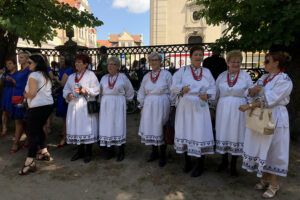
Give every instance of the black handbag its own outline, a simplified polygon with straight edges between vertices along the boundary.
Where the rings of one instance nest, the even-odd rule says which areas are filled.
[[[98,99],[98,95],[96,98],[96,100],[90,101],[89,102],[85,96],[84,96],[87,102],[88,115],[89,114],[94,114],[99,113],[100,107],[100,105],[97,100]]]

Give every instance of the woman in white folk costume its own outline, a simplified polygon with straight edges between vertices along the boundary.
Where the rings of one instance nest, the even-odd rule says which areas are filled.
[[[218,100],[216,112],[216,152],[222,154],[222,161],[216,170],[219,172],[227,169],[228,165],[228,153],[232,155],[230,172],[232,176],[237,176],[236,165],[237,158],[243,154],[243,147],[246,122],[246,113],[241,112],[238,110],[239,106],[247,103],[246,97],[248,93],[248,89],[253,85],[250,75],[245,71],[241,71],[240,68],[243,57],[241,52],[237,50],[227,52],[226,58],[226,62],[229,69],[219,75],[216,82],[217,92],[216,99]]]
[[[109,74],[103,76],[100,82],[100,88],[101,102],[99,119],[100,123],[99,134],[100,146],[107,146],[106,160],[111,159],[114,155],[114,145],[119,147],[117,161],[122,161],[125,156],[125,151],[124,146],[126,142],[126,101],[131,101],[134,96],[134,90],[128,78],[123,73],[119,73],[120,65],[121,64],[119,59],[115,57],[110,57],[108,60],[108,70]]]
[[[159,156],[159,166],[162,167],[166,164],[165,154],[166,152],[166,145],[164,144],[163,125],[168,121],[170,109],[170,100],[171,98],[170,93],[170,89],[172,81],[172,77],[171,73],[166,70],[160,69],[162,59],[159,53],[153,52],[148,57],[152,71],[145,75],[141,84],[137,98],[140,103],[141,117],[139,130],[139,134],[141,137],[141,142],[147,145],[152,145],[152,152],[149,157],[148,162],[155,161]],[[160,154],[158,151],[158,146],[160,146]]]
[[[84,162],[87,163],[91,161],[92,151],[92,144],[98,141],[98,114],[89,114],[87,107],[87,100],[95,100],[95,97],[99,94],[100,90],[99,83],[95,74],[91,71],[86,68],[90,62],[90,57],[86,54],[80,54],[76,56],[75,66],[76,68],[76,72],[69,76],[63,90],[63,96],[68,103],[68,108],[66,120],[66,142],[69,144],[74,144],[78,146],[78,150],[76,154],[71,158],[71,162],[77,160],[80,158],[84,158]]]
[[[174,74],[171,88],[172,92],[178,95],[175,122],[175,134],[174,147],[177,153],[185,153],[185,163],[184,172],[188,172],[192,169],[190,156],[197,157],[197,163],[195,168],[191,175],[192,177],[196,177],[202,174],[204,167],[205,154],[214,154],[214,141],[211,121],[209,108],[207,100],[214,100],[216,92],[215,81],[209,69],[202,67],[201,64],[203,60],[204,50],[202,46],[193,46],[190,51],[191,65],[182,67]]]
[[[261,197],[266,198],[270,198],[274,197],[279,189],[279,185],[278,176],[286,177],[288,169],[289,149],[289,140],[290,136],[289,129],[289,120],[286,106],[289,102],[293,85],[288,75],[284,73],[284,67],[286,67],[286,63],[292,58],[286,53],[276,51],[278,52],[271,52],[266,55],[265,64],[265,69],[268,74],[263,75],[257,83],[250,91],[250,97],[256,97],[263,90],[266,98],[263,97],[263,101],[255,101],[253,103],[240,106],[240,110],[244,111],[258,107],[260,107],[262,102],[263,107],[272,109],[273,116],[275,127],[274,134],[270,135],[265,135],[251,131],[252,130],[247,129],[245,135],[244,148],[243,163],[242,167],[250,172],[256,171],[258,177],[262,177],[261,182],[255,185],[255,189],[260,190],[266,190]],[[262,83],[262,85],[258,84],[258,83]]]

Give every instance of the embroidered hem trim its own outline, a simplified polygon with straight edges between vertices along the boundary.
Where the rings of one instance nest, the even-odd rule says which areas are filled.
[[[164,140],[163,136],[146,135],[142,134],[144,133],[139,132],[139,134],[141,137],[141,143],[144,143],[146,145],[152,145],[159,146],[164,144]]]
[[[210,141],[200,142],[190,140],[182,139],[175,138],[174,148],[176,151],[176,153],[183,153],[187,152],[188,156],[201,157],[201,155],[209,154],[213,154],[214,152],[214,141]]]
[[[216,152],[223,154],[225,153],[229,153],[233,155],[243,155],[243,143],[236,143],[228,141],[220,141],[216,140]]]
[[[247,155],[244,152],[243,157],[243,159],[242,168],[246,169],[249,172],[257,172],[257,177],[262,177],[262,173],[265,172],[266,172],[280,176],[284,176],[283,177],[287,176],[287,169],[282,169],[277,167],[271,166],[266,165],[266,161],[261,159],[258,157],[254,157]]]
[[[93,143],[98,142],[98,138],[95,138],[93,134],[92,136],[90,135],[75,135],[77,136],[72,135],[68,135],[67,134],[66,139],[67,144],[78,144],[76,145],[83,144],[89,144]]]
[[[100,146],[105,146],[109,147],[113,145],[120,146],[121,146],[121,145],[126,143],[126,135],[125,137],[123,136],[116,136],[110,137],[104,136],[100,136],[99,142],[100,144]]]

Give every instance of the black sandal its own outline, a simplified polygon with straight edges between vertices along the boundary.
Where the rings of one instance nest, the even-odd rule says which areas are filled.
[[[44,153],[42,153],[42,154],[37,156],[37,160],[50,161],[50,157],[51,157],[49,152],[48,151]]]
[[[35,172],[36,170],[36,166],[34,162],[34,160],[32,160],[32,162],[28,165],[24,165],[20,171],[17,173],[20,175],[27,175],[32,172]],[[24,172],[25,167],[26,168],[28,168],[28,170]]]

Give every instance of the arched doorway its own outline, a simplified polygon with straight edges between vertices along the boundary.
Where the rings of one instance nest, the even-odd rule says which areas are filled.
[[[202,43],[203,40],[201,36],[190,36],[188,39],[188,44],[191,44]]]

